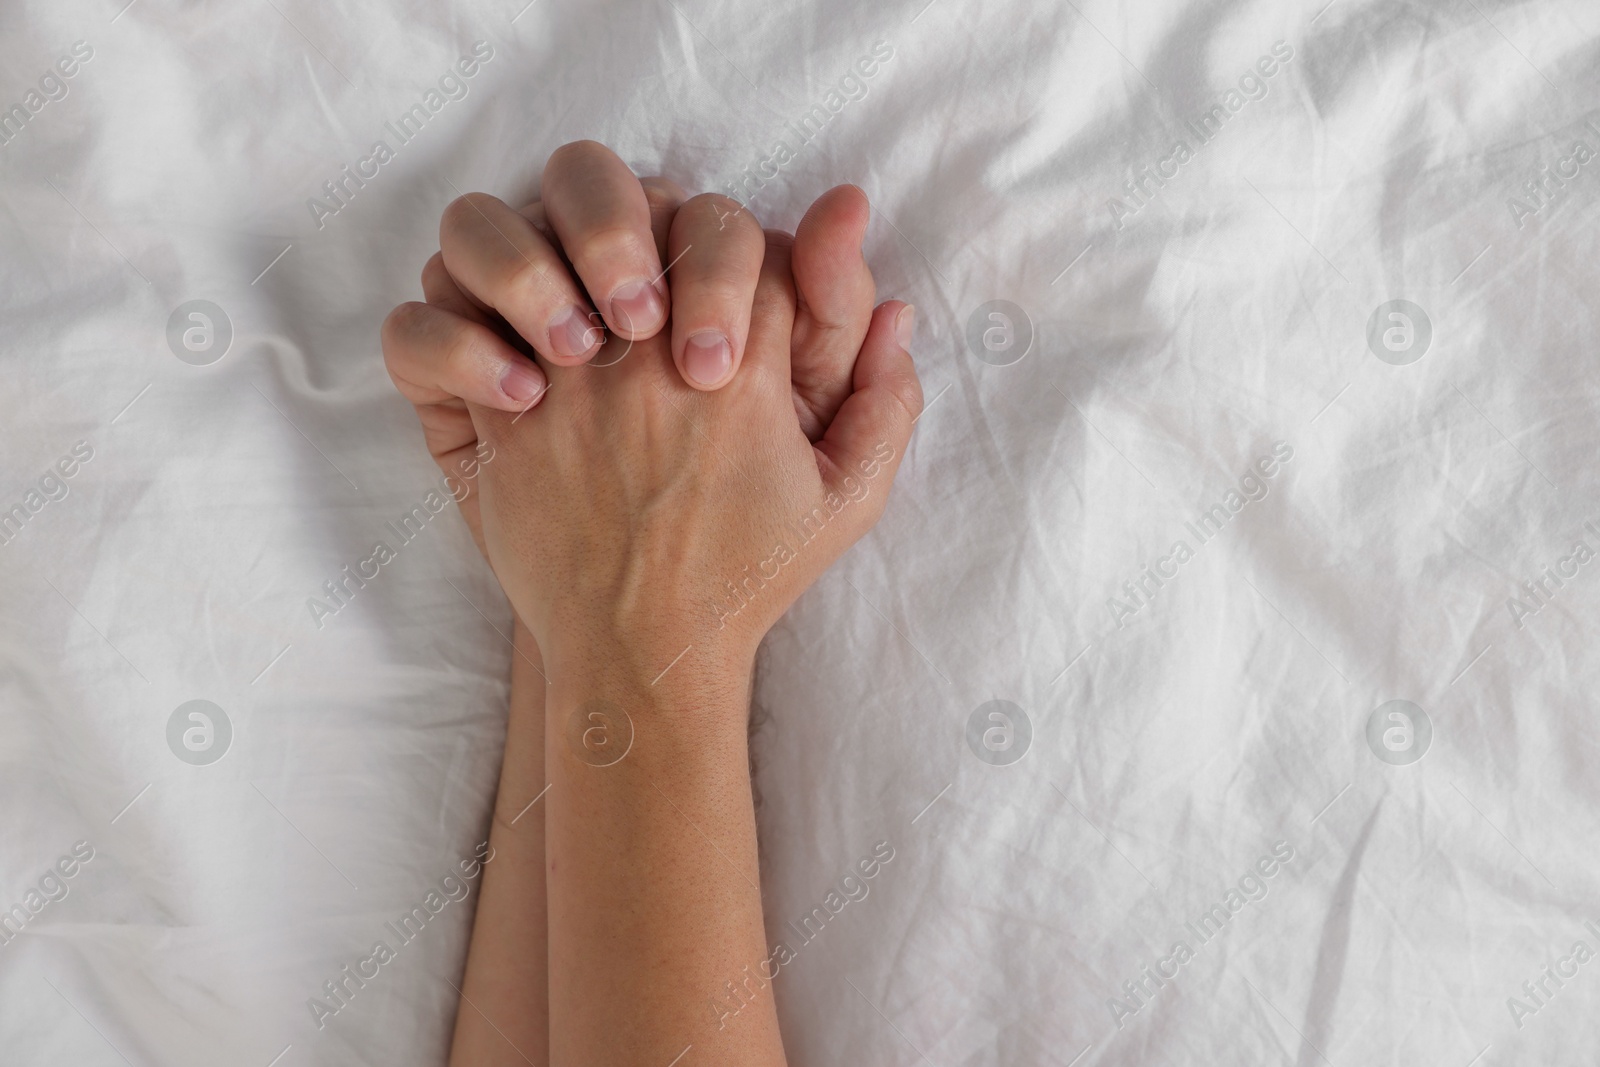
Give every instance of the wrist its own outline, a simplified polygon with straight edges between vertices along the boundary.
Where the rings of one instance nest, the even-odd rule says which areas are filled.
[[[512,582],[505,585],[518,619],[523,620],[548,663],[571,663],[574,668],[587,670],[596,667],[624,669],[648,683],[693,663],[718,672],[749,671],[770,620],[745,611],[737,617],[707,601],[703,609],[659,594],[622,596],[614,591],[598,592],[569,588],[553,599],[530,595],[524,584]]]
[[[719,687],[731,682],[747,689],[760,637],[684,624],[668,615],[642,623],[621,624],[615,620],[582,616],[550,619],[539,631],[538,642],[552,685],[561,677],[585,679],[604,678],[610,683],[628,689],[649,688],[672,694],[692,679],[697,685]]]
[[[673,641],[627,640],[617,637],[577,642],[553,641],[543,657],[549,685],[547,696],[550,707],[562,709],[561,715],[551,719],[551,729],[570,727],[554,720],[562,716],[589,721],[592,713],[614,717],[619,708],[634,725],[745,736],[755,653],[685,641],[674,645]]]

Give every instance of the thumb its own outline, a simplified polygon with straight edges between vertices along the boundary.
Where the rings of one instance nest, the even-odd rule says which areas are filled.
[[[827,191],[811,206],[795,231],[791,262],[797,298],[791,353],[791,381],[798,411],[809,440],[817,441],[852,390],[851,371],[867,330],[875,294],[873,278],[861,251],[871,208],[862,190],[846,184]]]
[[[846,479],[875,479],[886,469],[892,481],[923,406],[923,393],[909,350],[916,309],[900,301],[889,301],[876,308],[853,370],[853,391],[844,401],[822,440],[814,446],[825,488],[849,495]],[[887,494],[880,494],[880,504],[875,514],[881,514],[881,502]]]

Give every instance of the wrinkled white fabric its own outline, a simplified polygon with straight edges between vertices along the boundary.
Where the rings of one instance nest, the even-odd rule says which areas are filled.
[[[927,406],[882,523],[802,599],[764,645],[753,726],[769,936],[791,950],[771,989],[798,1064],[1577,1063],[1600,1042],[1600,873],[1594,864],[1597,529],[1596,221],[1600,218],[1600,15],[1580,3],[1203,0],[854,4],[476,2],[458,5],[17,3],[0,15],[0,153],[0,299],[7,380],[0,489],[0,898],[0,1063],[22,1065],[426,1065],[444,1062],[498,764],[509,663],[506,605],[453,510],[428,516],[408,541],[391,528],[440,487],[412,415],[381,368],[377,327],[392,304],[414,298],[444,204],[469,188],[525,201],[554,146],[588,136],[691,189],[738,190],[766,225],[792,228],[817,193],[848,180],[873,201],[867,251],[882,294],[914,301]],[[324,591],[383,541],[394,556],[341,604]],[[326,990],[382,940],[393,955],[339,1001]],[[429,919],[407,940],[391,926],[419,906]],[[703,990],[708,1026],[733,1004]]]

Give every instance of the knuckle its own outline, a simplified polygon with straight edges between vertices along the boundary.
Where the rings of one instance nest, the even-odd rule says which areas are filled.
[[[686,202],[685,207],[697,211],[723,212],[739,211],[743,206],[738,201],[724,194],[715,192],[705,192],[693,196]]]
[[[541,259],[525,259],[517,265],[505,280],[507,303],[513,305],[517,302],[532,301],[537,307],[563,300],[566,280],[564,269],[558,272],[554,264]]]
[[[433,254],[425,264],[420,277],[421,283],[425,292],[431,289],[437,288],[450,279],[441,250]]]
[[[741,364],[734,379],[738,384],[739,390],[749,392],[770,402],[779,402],[790,392],[792,384],[787,375],[780,375],[764,362],[747,360]]]
[[[568,250],[574,263],[590,267],[603,264],[626,264],[631,260],[647,260],[643,235],[632,227],[619,223],[612,223],[583,233],[576,243],[576,247]],[[649,245],[652,257],[654,252],[653,239]],[[626,265],[621,269],[632,269]]]
[[[761,229],[760,224],[748,207],[721,193],[702,193],[685,201],[679,211],[691,222],[704,227],[713,227],[725,234],[730,232],[736,235],[759,236]]]
[[[609,151],[601,143],[592,139],[581,139],[565,143],[555,149],[549,158],[549,163],[554,164],[558,162],[564,163],[576,160],[581,160]]]
[[[919,417],[924,408],[924,396],[918,375],[908,372],[895,375],[885,381],[885,385],[913,422]]]
[[[399,341],[416,332],[420,319],[427,311],[427,305],[414,301],[408,301],[394,307],[385,318],[381,328],[380,335],[386,359],[390,358],[392,349]]]
[[[472,192],[457,197],[446,206],[441,218],[441,229],[446,231],[457,230],[475,223],[484,217],[490,205],[498,203],[498,199],[488,193]]]
[[[697,314],[725,315],[730,309],[736,314],[751,307],[755,279],[752,275],[743,277],[723,270],[693,279],[691,283],[676,291],[685,306],[683,312],[686,316]]]
[[[458,383],[467,378],[478,361],[479,349],[475,332],[462,324],[455,324],[441,340],[443,377],[449,382]]]
[[[582,139],[561,145],[552,152],[545,165],[545,178],[547,183],[556,186],[558,191],[563,184],[575,181],[592,172],[612,153],[602,143],[589,139]]]

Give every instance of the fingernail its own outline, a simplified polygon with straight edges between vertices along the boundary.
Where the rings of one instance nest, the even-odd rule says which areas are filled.
[[[574,357],[581,356],[594,346],[595,340],[587,314],[576,305],[567,307],[552,319],[549,325],[550,344],[553,354],[564,357]]]
[[[613,292],[610,303],[612,319],[615,324],[623,326],[635,333],[647,332],[658,326],[665,319],[665,307],[660,295],[653,286],[643,280],[638,280],[621,285]]]
[[[530,403],[544,391],[547,383],[543,373],[538,368],[522,363],[513,363],[508,366],[499,383],[500,390],[514,402],[520,405],[526,405]]]
[[[689,377],[702,386],[714,386],[726,376],[732,364],[731,346],[721,333],[713,330],[697,332],[687,339],[684,357],[684,368]]]
[[[895,326],[898,343],[903,350],[909,352],[913,334],[915,318],[915,305],[906,304],[897,317]]]

